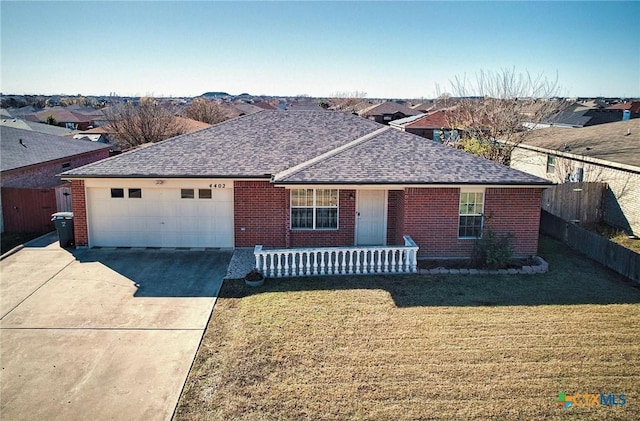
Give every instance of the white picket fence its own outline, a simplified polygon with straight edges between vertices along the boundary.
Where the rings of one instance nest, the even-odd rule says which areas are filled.
[[[267,277],[284,277],[361,274],[398,273],[410,273],[417,272],[417,253],[419,248],[409,235],[404,237],[405,246],[362,246],[307,248],[263,249],[263,245],[256,245],[254,249],[255,261],[255,267]]]

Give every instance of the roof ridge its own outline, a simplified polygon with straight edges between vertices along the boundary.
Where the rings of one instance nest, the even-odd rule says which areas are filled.
[[[343,145],[294,166],[278,173],[272,177],[272,181],[277,181],[289,176],[293,175],[309,167],[334,156],[346,150],[356,146],[371,139],[392,128],[388,126],[383,126],[383,127],[372,132],[366,134]]]

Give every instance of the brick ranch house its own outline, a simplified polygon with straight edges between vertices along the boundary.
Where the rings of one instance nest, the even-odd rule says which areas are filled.
[[[408,235],[418,244],[420,257],[469,257],[475,240],[486,227],[515,234],[515,253],[523,257],[537,254],[541,191],[551,182],[350,114],[325,111],[261,111],[63,173],[62,177],[72,182],[76,240],[78,246],[187,247],[252,247],[258,244],[277,248],[403,244],[403,236]]]

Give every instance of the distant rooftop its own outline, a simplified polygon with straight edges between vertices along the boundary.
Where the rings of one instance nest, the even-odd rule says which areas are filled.
[[[102,149],[109,149],[108,145],[100,144],[84,140],[78,140],[32,131],[0,126],[1,171],[6,171],[81,154]]]
[[[558,151],[582,157],[594,158],[605,162],[616,163],[634,167],[636,171],[640,171],[640,119],[632,119],[627,121],[615,122],[580,128],[569,128],[553,127],[536,130],[527,137],[523,146],[527,145],[554,151]]]

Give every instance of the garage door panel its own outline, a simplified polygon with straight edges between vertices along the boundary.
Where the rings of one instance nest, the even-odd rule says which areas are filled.
[[[92,246],[116,247],[120,246],[143,247],[233,247],[233,189],[216,189],[212,191],[212,199],[181,199],[179,189],[142,188],[142,198],[111,198],[110,188],[88,188],[88,208],[90,231],[90,241]]]
[[[233,200],[233,190],[231,189],[214,189],[212,192],[212,199],[217,202],[232,202]]]

